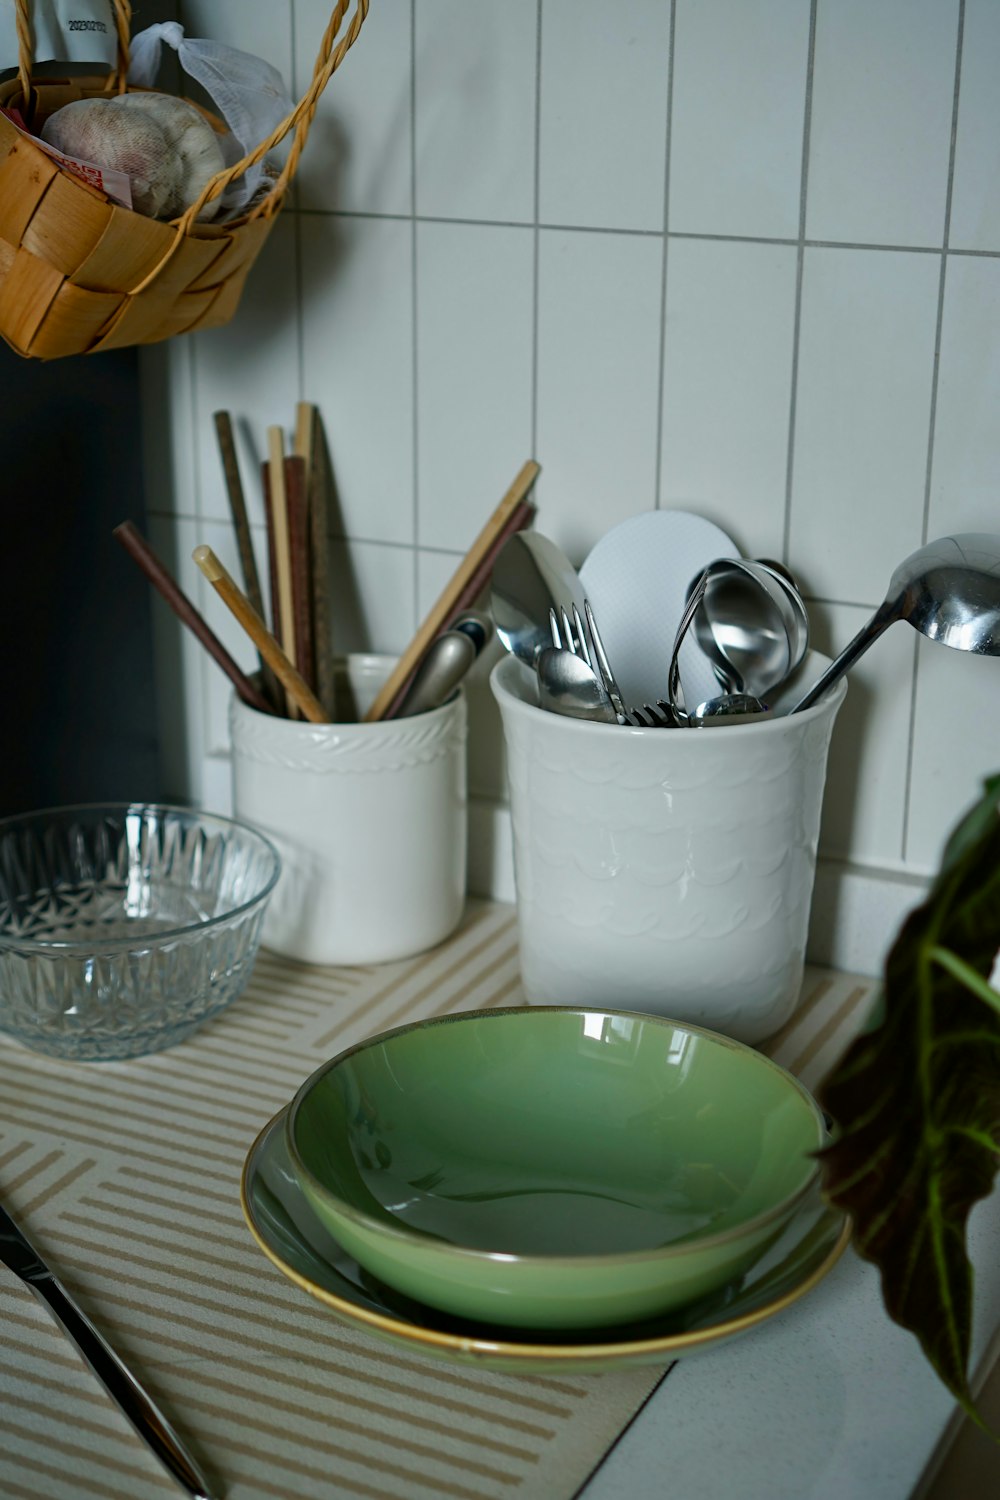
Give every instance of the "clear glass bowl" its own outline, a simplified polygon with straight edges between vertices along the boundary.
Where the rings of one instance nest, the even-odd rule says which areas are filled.
[[[175,1045],[235,1000],[248,981],[259,945],[262,919],[281,870],[278,852],[265,837],[240,822],[182,808],[128,803],[58,808],[0,820],[0,1029],[35,1051],[78,1061],[130,1058]]]

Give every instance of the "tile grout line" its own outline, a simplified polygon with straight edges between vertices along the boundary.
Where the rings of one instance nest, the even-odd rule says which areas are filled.
[[[948,168],[940,260],[929,412],[926,463],[921,532],[921,544],[928,542],[940,370],[940,361],[952,207],[964,37],[965,0],[959,0]],[[900,858],[906,863],[910,831],[910,818],[915,747],[919,660],[919,641],[913,641],[909,702],[909,729],[903,787],[903,814],[900,835]]]
[[[202,472],[198,440],[199,422],[197,338],[196,332],[184,352],[188,368],[191,430],[190,481],[194,496],[194,520],[198,531],[204,526]],[[198,692],[201,750],[199,759],[203,767],[206,758],[213,754],[210,729],[212,695],[209,669],[210,659],[206,651],[197,654]],[[204,610],[204,600],[200,597],[204,581],[199,573],[194,579],[196,609]],[[187,591],[180,568],[179,537],[176,530],[172,528],[172,537],[177,553],[177,572],[179,585]],[[187,759],[190,747],[185,745],[185,755]]]
[[[532,457],[538,454],[538,394],[540,283],[540,170],[541,114],[542,34],[542,0],[536,0],[536,15],[534,162],[532,248],[532,314],[530,450]]]
[[[413,474],[412,523],[413,550],[412,569],[413,600],[412,627],[417,629],[421,616],[419,605],[420,549],[419,409],[418,343],[419,331],[418,304],[417,191],[416,100],[416,0],[410,0],[410,186],[411,192],[410,235],[411,283],[411,353]]]
[[[293,217],[294,271],[296,282],[295,294],[296,308],[296,327],[299,400],[305,400],[304,312],[304,276],[303,267],[304,259],[302,227],[299,217],[296,213]],[[298,94],[296,73],[297,39],[295,2],[292,0],[289,18],[290,61],[294,88]],[[293,196],[298,199],[300,190],[296,182],[293,186]]]
[[[521,229],[526,235],[539,228],[557,234],[617,234],[625,239],[642,240],[663,240],[663,229],[634,229],[627,225],[607,225],[603,223],[550,223],[543,219],[474,219],[459,214],[425,213],[388,213],[370,208],[293,208],[286,205],[281,214],[306,219],[373,219],[390,223],[444,223],[482,229]],[[874,240],[828,240],[793,237],[786,234],[719,234],[707,229],[669,229],[669,240],[702,240],[710,245],[771,245],[802,246],[809,251],[869,251],[885,255],[941,255],[940,245],[902,245]],[[948,260],[1000,260],[1000,249],[989,251],[948,245]]]
[[[536,230],[568,234],[573,233],[646,239],[661,239],[664,233],[662,229],[649,230],[623,226],[560,223],[537,220],[511,220],[428,214],[411,214],[364,210],[299,209],[287,206],[281,212],[288,216],[358,219],[487,228],[503,228],[532,232]],[[802,237],[729,234],[705,231],[668,230],[668,239],[717,243],[799,247],[894,254],[941,256],[942,248],[936,245],[860,241]],[[949,246],[945,252],[949,258],[972,259],[1000,259],[1000,250]]]
[[[806,209],[811,131],[811,119],[817,12],[818,0],[811,0],[807,50],[800,180],[800,197],[796,263],[796,275],[790,380],[782,549],[782,560],[789,563],[796,429],[805,243]]]
[[[669,26],[665,134],[660,303],[660,329],[658,359],[658,384],[655,445],[654,454],[654,509],[661,509],[663,504],[662,483],[666,349],[668,253],[670,174],[676,20],[676,2],[671,0]]]

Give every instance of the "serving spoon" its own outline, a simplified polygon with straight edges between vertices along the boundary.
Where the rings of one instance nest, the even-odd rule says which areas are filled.
[[[493,568],[491,584],[491,607],[497,634],[507,650],[529,665],[534,666],[539,653],[553,644],[549,624],[551,612],[575,608],[582,613],[585,607],[584,591],[576,570],[559,547],[540,532],[522,531],[511,536],[500,551]]]
[[[607,723],[618,723],[617,715],[598,676],[585,660],[566,648],[549,645],[539,652],[536,663],[541,707],[575,718]]]
[[[812,706],[895,621],[904,619],[928,639],[974,654],[1000,656],[1000,534],[964,533],[931,541],[901,562],[893,573],[885,599],[866,624],[789,712],[796,713]]]

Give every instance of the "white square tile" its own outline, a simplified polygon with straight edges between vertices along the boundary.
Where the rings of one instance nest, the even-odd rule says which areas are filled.
[[[371,541],[410,543],[414,540],[413,349],[412,223],[398,220],[304,215],[301,224],[303,285],[303,397],[319,406],[324,422],[339,496],[342,530],[349,536]]]
[[[818,6],[815,49],[808,172],[806,235],[811,239],[902,245],[941,245],[943,240],[956,59],[958,0],[838,0]]]
[[[949,244],[954,248],[1000,251],[1000,154],[995,146],[1000,129],[1000,92],[996,86],[1000,70],[1000,9],[995,0],[965,0],[961,77],[955,153]]]
[[[331,613],[333,646],[336,653],[371,652],[399,655],[409,643],[418,625],[415,606],[415,552],[410,548],[355,542],[335,541],[331,550]]]
[[[893,568],[921,542],[940,259],[929,254],[810,248],[805,251],[802,298],[789,560],[808,594],[844,601],[873,604],[883,598]]]
[[[673,238],[668,246],[667,309],[660,503],[701,514],[726,530],[747,555],[780,557],[783,545],[797,262],[796,247]]]
[[[197,515],[198,473],[193,390],[194,341],[180,338],[140,347],[138,357],[142,429],[144,493],[147,513]]]
[[[1000,771],[1000,659],[979,657],[919,639],[917,689],[911,786],[906,854],[908,863],[924,870],[937,870],[946,840],[961,816],[980,795],[984,780]]]
[[[419,541],[426,546],[466,550],[526,459],[531,457],[534,231],[529,228],[421,222],[417,227],[417,378]]]
[[[411,75],[412,35],[411,0],[379,0],[372,4],[357,39],[332,76],[321,97],[297,175],[298,206],[309,209],[406,214],[412,212],[411,128],[412,124]],[[295,89],[300,97],[308,88],[322,37],[331,17],[331,0],[295,0]],[[338,43],[346,31],[346,23],[338,36]]]
[[[664,218],[665,163],[670,40],[670,6],[642,0],[620,0],[612,7],[600,0],[546,0],[542,8],[540,123],[540,219],[549,224],[660,231]]]
[[[602,233],[543,231],[540,237],[537,424],[537,459],[543,469],[536,488],[539,528],[565,549],[578,564],[601,535],[618,521],[654,506],[656,489],[656,453],[663,242],[661,238]]]
[[[501,7],[482,0],[416,0],[415,69],[416,199],[420,215],[525,222],[534,218],[537,0],[507,0]]]
[[[264,59],[280,72],[290,96],[296,87],[292,67],[292,0],[268,0],[268,5],[248,5],[245,0],[179,0],[178,16],[188,39],[206,38]],[[300,9],[304,0],[296,0]]]
[[[798,236],[810,12],[809,0],[760,0],[749,6],[742,0],[677,0],[671,135],[669,226],[674,231],[790,238]]]
[[[194,370],[193,381],[198,473],[198,512],[202,517],[228,521],[230,513],[213,417],[215,410],[228,410],[233,422],[247,511],[252,522],[264,523],[260,462],[266,455],[266,429],[271,424],[293,425],[299,390],[299,293],[295,243],[297,227],[294,215],[282,213],[250,272],[238,311],[228,325],[192,335]],[[180,496],[181,509],[188,508]]]
[[[907,761],[915,636],[910,626],[897,622],[863,655],[849,674],[847,695],[835,723],[831,744],[819,848],[824,855],[882,867],[900,867],[902,857]],[[809,604],[813,647],[832,657],[837,655],[870,618],[870,610],[850,606]]]
[[[931,537],[957,531],[997,531],[997,504],[1000,493],[1000,425],[996,419],[1000,404],[1000,259],[951,255],[947,264],[935,426],[929,528]]]

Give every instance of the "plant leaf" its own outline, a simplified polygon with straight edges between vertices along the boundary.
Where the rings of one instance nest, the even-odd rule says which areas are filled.
[[[983,796],[954,830],[928,898],[907,917],[886,960],[878,1026],[858,1037],[820,1087],[819,1097],[837,1125],[834,1141],[820,1153],[826,1197],[852,1215],[854,1248],[880,1268],[884,1305],[892,1318],[917,1336],[926,1355],[948,1388],[977,1422],[969,1381],[973,1275],[965,1240],[971,1206],[990,1192],[1000,1163],[1000,995],[988,983],[1000,943],[1000,775],[987,782]]]

